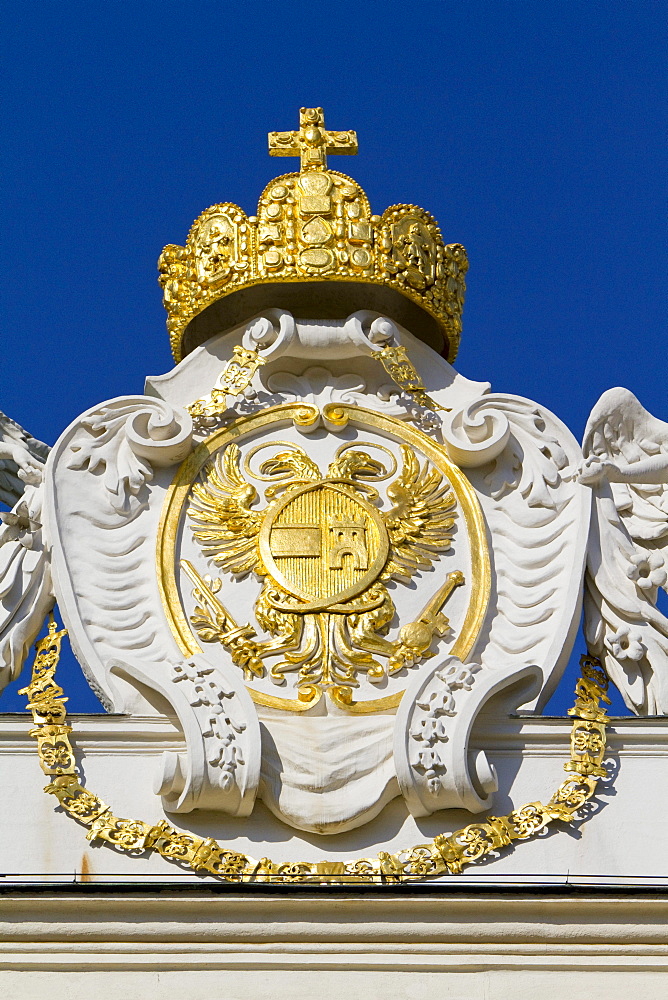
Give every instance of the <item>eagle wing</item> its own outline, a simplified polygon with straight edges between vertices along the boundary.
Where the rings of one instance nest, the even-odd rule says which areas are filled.
[[[188,513],[194,525],[193,530],[194,537],[200,544],[205,555],[224,570],[236,576],[244,576],[255,569],[259,562],[258,539],[263,513],[249,508],[258,498],[258,491],[243,478],[239,467],[240,457],[239,447],[233,442],[206,467],[202,483],[194,486]]]
[[[426,461],[421,465],[413,450],[405,445],[401,445],[403,467],[400,474],[389,486],[387,492],[394,505],[384,516],[391,544],[390,556],[384,572],[385,578],[394,577],[408,579],[419,569],[428,568],[451,544],[456,513],[456,503],[454,494],[440,472]]]

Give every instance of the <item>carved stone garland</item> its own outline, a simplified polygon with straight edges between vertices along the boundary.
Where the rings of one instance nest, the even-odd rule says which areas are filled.
[[[608,775],[603,760],[606,748],[606,709],[608,680],[597,658],[581,656],[582,677],[576,683],[576,701],[569,713],[573,718],[570,760],[563,765],[569,775],[546,804],[531,802],[503,817],[492,817],[469,825],[449,835],[438,835],[432,842],[390,854],[382,851],[374,858],[339,861],[275,863],[265,857],[259,861],[224,847],[212,838],[205,839],[178,830],[164,820],[154,825],[117,817],[105,803],[80,783],[67,725],[64,692],[54,679],[65,629],[59,630],[51,615],[48,635],[37,644],[31,683],[18,693],[27,694],[35,726],[29,734],[36,738],[41,770],[53,780],[43,790],[56,796],[61,806],[88,829],[87,840],[104,840],[120,850],[136,853],[153,851],[185,868],[235,883],[254,882],[396,883],[461,873],[464,867],[519,840],[528,840],[554,820],[572,822],[583,805],[595,794],[599,779]]]

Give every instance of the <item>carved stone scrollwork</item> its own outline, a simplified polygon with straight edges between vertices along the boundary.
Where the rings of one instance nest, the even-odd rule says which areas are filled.
[[[345,359],[363,354],[370,355],[394,336],[396,328],[389,320],[378,319],[378,314],[365,311],[351,315],[344,321],[295,320],[291,313],[280,309],[269,309],[248,323],[242,337],[242,344],[234,346],[233,354],[208,394],[190,404],[188,410],[195,421],[197,432],[203,432],[218,424],[228,422],[241,412],[249,413],[291,398],[322,403],[317,397],[324,392],[327,402],[353,402],[361,405],[368,404],[370,394],[374,404],[385,410],[402,411],[392,398],[398,395],[398,386],[384,386],[379,394],[367,392],[365,380],[353,373],[333,377],[329,370],[319,366],[310,368],[300,377],[291,372],[278,372],[274,369],[270,375],[255,377],[258,370],[269,363],[283,357],[320,359],[324,357]]]
[[[352,373],[334,377],[328,369],[318,366],[312,366],[298,376],[290,372],[276,372],[269,377],[267,384],[269,389],[283,401],[297,401],[323,408],[330,404],[340,405],[342,404],[368,406],[372,401],[376,410],[397,416],[398,409],[394,398],[382,399],[375,395],[371,397],[367,390],[365,380]],[[316,429],[317,425],[304,430]]]
[[[414,678],[405,693],[396,717],[394,755],[397,776],[402,793],[412,814],[416,816],[425,816],[442,809],[463,808],[475,813],[490,807],[492,795],[498,788],[496,773],[483,751],[469,751],[469,737],[476,716],[489,699],[511,683],[536,681],[541,674],[536,667],[509,668],[502,673],[482,670],[479,664],[461,662],[455,655],[447,658]]]
[[[487,632],[473,653],[484,669],[506,669],[506,663],[529,666],[539,663],[545,683],[536,707],[548,700],[567,658],[579,624],[581,605],[581,584],[591,501],[587,491],[575,481],[581,452],[570,432],[553,414],[529,400],[503,393],[479,398],[443,418],[443,436],[450,458],[467,468],[467,477],[475,488],[483,506],[492,544],[497,599],[495,612],[490,612]],[[561,556],[568,545],[569,560]]]
[[[131,499],[137,497],[142,487],[153,478],[152,466],[165,467],[179,462],[186,456],[191,446],[192,430],[192,419],[185,409],[171,407],[162,400],[143,396],[117,398],[86,414],[79,422],[79,430],[73,435],[69,448],[72,454],[67,465],[72,469],[85,469],[94,474],[103,473],[103,483],[109,495],[109,502],[117,513],[129,513],[133,505]]]
[[[118,655],[144,666],[161,662],[177,651],[162,638],[157,589],[152,581],[156,520],[151,510],[151,485],[158,477],[158,471],[180,462],[191,448],[192,420],[184,410],[149,396],[117,397],[85,413],[65,431],[53,449],[52,471],[45,484],[44,521],[51,545],[54,579],[59,579],[58,602],[63,617],[75,636],[75,649],[91,686],[107,709],[114,711],[149,711],[136,686],[114,678],[108,663]]]
[[[152,400],[142,405],[126,422],[126,436],[134,454],[146,459],[155,467],[167,467],[178,463],[184,459],[190,450],[192,431],[192,423],[187,411],[170,407],[160,400]]]
[[[471,402],[464,407],[452,412],[444,417],[442,434],[450,457],[461,467],[478,467],[496,458],[505,449],[510,437],[510,426],[507,415],[495,405],[496,401],[494,397],[482,397]]]
[[[243,349],[256,351],[264,360],[280,356],[286,352],[295,339],[297,332],[297,327],[293,316],[290,312],[280,309],[268,309],[262,314],[249,322],[242,338]]]
[[[363,354],[370,355],[386,344],[395,340],[398,334],[398,327],[392,321],[374,312],[363,310],[351,314],[346,320],[336,321],[296,320],[289,311],[278,309],[269,309],[251,321],[247,326],[242,338],[243,349],[255,351],[266,361],[286,355],[314,359],[320,356],[345,359]]]
[[[156,689],[173,705],[186,740],[186,749],[182,752],[165,751],[153,790],[162,796],[163,805],[168,812],[186,813],[198,808],[214,808],[236,816],[248,816],[253,809],[260,773],[260,732],[256,711],[244,686],[223,667],[216,670],[197,656],[187,661],[178,661],[172,665],[170,686],[158,681],[143,668],[119,660],[111,665],[112,672]]]
[[[11,510],[0,512],[0,691],[20,674],[27,651],[37,636],[46,615],[54,604],[48,549],[42,523],[43,474],[50,447],[31,436],[25,429],[0,411],[0,503],[6,504]]]
[[[277,370],[277,362],[284,358],[316,361],[318,373],[325,373],[331,383],[347,378],[355,387],[357,404],[384,411],[414,423],[431,436],[440,439],[441,413],[449,411],[449,404],[461,405],[462,401],[487,388],[487,383],[473,383],[459,375],[440,357],[437,362],[423,355],[427,348],[419,346],[417,358],[414,349],[417,343],[411,334],[386,316],[371,310],[358,310],[343,320],[296,319],[285,309],[268,309],[233,332],[242,342],[234,344],[232,354],[203,395],[187,404],[195,423],[195,434],[201,435],[236,418],[269,407],[293,397],[290,391],[282,391],[280,384],[284,374],[288,381],[308,377],[315,366],[297,374],[292,364],[286,372]],[[334,374],[329,363],[363,358],[344,375],[340,368]],[[161,395],[163,378],[149,379],[149,385]],[[212,349],[211,358],[219,365],[219,354]],[[427,392],[424,378],[435,387]],[[444,377],[440,386],[435,371]],[[442,398],[437,401],[433,392],[440,392]],[[306,387],[306,396],[314,391]]]

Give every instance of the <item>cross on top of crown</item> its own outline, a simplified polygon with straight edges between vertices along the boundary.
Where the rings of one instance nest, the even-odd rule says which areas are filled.
[[[324,126],[324,114],[322,108],[300,108],[300,127],[299,131],[269,133],[269,154],[273,156],[301,156],[301,170],[321,170],[327,168],[327,153],[342,155],[355,155],[358,151],[357,135],[355,131],[336,132],[326,130]]]

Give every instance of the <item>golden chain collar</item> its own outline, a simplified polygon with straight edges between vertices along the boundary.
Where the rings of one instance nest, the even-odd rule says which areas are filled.
[[[88,829],[87,840],[104,840],[120,850],[131,852],[157,852],[168,860],[199,873],[207,873],[231,883],[258,882],[322,882],[332,884],[363,883],[396,883],[461,873],[464,867],[518,840],[528,840],[554,820],[572,822],[583,805],[594,795],[599,779],[607,775],[603,760],[606,748],[606,712],[600,702],[610,703],[605,693],[609,683],[598,659],[581,656],[582,677],[576,683],[576,702],[568,714],[574,717],[571,735],[571,759],[563,767],[569,774],[546,805],[534,801],[502,817],[491,817],[447,835],[438,835],[433,841],[391,854],[380,851],[376,857],[348,861],[292,862],[276,863],[266,858],[257,861],[244,854],[225,847],[212,838],[205,839],[176,829],[165,820],[153,825],[144,822],[116,817],[105,803],[80,783],[67,725],[64,692],[54,679],[65,629],[59,630],[51,615],[47,637],[37,643],[31,683],[18,693],[27,694],[35,726],[29,734],[36,738],[41,768],[52,780],[43,790],[56,796],[61,806]]]
[[[256,372],[266,361],[257,351],[236,345],[233,350],[233,355],[223,370],[209,396],[197,400],[186,408],[195,420],[223,414],[228,409],[227,396],[241,396],[249,387]],[[409,358],[404,347],[385,345],[382,349],[373,352],[371,356],[380,362],[389,376],[400,389],[412,396],[419,405],[429,410],[450,412],[450,409],[439,404],[429,396],[421,379]]]

